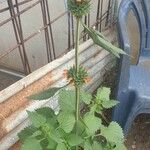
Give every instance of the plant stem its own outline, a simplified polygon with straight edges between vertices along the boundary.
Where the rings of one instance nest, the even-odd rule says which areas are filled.
[[[79,43],[80,29],[80,18],[76,18],[77,23],[76,28],[76,36],[75,51],[75,64],[76,72],[76,76],[78,76],[79,66]],[[75,105],[76,109],[75,107],[76,113],[76,117],[75,115],[76,123],[76,136],[78,134],[77,123],[79,119],[79,108],[80,94],[80,87],[77,85],[75,85],[76,100],[76,107]],[[76,150],[78,150],[78,146],[77,145]]]

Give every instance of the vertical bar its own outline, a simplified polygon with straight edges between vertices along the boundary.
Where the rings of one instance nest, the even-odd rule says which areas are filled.
[[[73,15],[71,15],[72,28],[72,45],[74,49],[75,40],[74,39],[74,24]]]
[[[50,33],[51,40],[53,52],[53,56],[55,60],[56,57],[55,47],[54,43],[53,32],[52,31],[51,20],[49,11],[49,7],[48,0],[45,0],[46,4],[47,13],[48,17],[48,21]]]
[[[19,30],[20,28],[19,33],[21,42],[23,50],[23,52],[25,59],[25,63],[27,66],[27,72],[28,70],[27,74],[31,73],[31,71],[29,63],[26,52],[24,42],[23,38],[24,39],[23,35],[23,31],[22,28],[20,15],[18,15],[18,25],[16,26],[19,26]],[[19,14],[19,11],[18,0],[15,0],[16,4],[17,13]],[[15,15],[14,6],[13,8],[14,13]]]
[[[111,0],[109,0],[107,11],[106,21],[105,24],[105,28],[108,24],[109,20],[109,16],[111,12]]]
[[[102,19],[103,7],[103,0],[101,0],[101,4],[100,13],[100,25],[99,30],[102,31]]]
[[[84,28],[84,32],[83,41],[86,41],[86,36],[87,36]],[[85,25],[87,25],[87,16],[85,16],[84,21]]]
[[[19,45],[21,44],[22,45],[18,47],[20,52],[21,50],[21,48],[22,46],[23,54],[21,57],[24,68],[25,74],[29,74],[31,72],[30,67],[28,61],[27,54],[26,56],[25,48],[23,40],[23,36],[21,28],[21,23],[19,26],[19,24],[16,17],[15,18],[15,13],[13,4],[11,0],[8,0],[7,2],[9,7],[9,11],[12,18],[13,18],[12,21],[15,34],[16,40]]]
[[[96,23],[96,29],[99,30],[99,20],[100,10],[100,6],[101,0],[98,0],[97,10]]]
[[[67,12],[68,18],[68,50],[72,49],[71,48],[71,22],[70,21],[71,17],[71,13],[69,11]]]
[[[40,4],[41,4],[42,15],[44,27],[46,28],[44,29],[45,35],[45,39],[46,45],[47,55],[47,59],[49,63],[52,59],[52,57],[50,49],[50,41],[48,32],[48,28],[46,27],[47,25],[47,21],[45,8],[44,4],[45,6],[44,0],[42,0]]]

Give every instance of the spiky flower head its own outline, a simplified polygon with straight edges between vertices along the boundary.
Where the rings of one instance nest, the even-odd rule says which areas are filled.
[[[78,18],[83,18],[81,17],[87,15],[90,11],[90,1],[92,0],[68,0],[68,8],[70,12],[71,10],[71,12],[74,16]]]

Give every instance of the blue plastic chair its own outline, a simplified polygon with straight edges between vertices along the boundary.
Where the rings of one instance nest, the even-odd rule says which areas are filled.
[[[140,36],[140,53],[138,57],[138,63],[135,65],[131,65],[131,57],[126,56],[122,56],[120,68],[120,74],[117,93],[117,98],[120,103],[114,110],[113,116],[113,120],[118,122],[122,127],[124,131],[124,132],[126,136],[128,132],[131,127],[134,120],[139,114],[146,113],[150,113],[150,0],[122,0],[121,4],[120,5],[118,21],[119,36],[120,46],[124,51],[130,55],[131,55],[131,45],[128,34],[127,25],[127,21],[128,15],[131,9],[133,11],[137,20],[139,26]]]

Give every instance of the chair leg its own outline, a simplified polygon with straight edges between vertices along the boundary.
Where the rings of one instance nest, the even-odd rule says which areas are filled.
[[[148,104],[144,101],[137,101],[137,104],[136,102],[131,112],[128,117],[128,118],[124,127],[124,134],[127,135],[129,130],[132,126],[132,124],[137,116],[143,113],[150,113],[150,107],[147,106],[150,106],[150,102],[149,100]]]
[[[129,92],[121,92],[119,96],[118,97],[119,102],[120,102],[115,108],[113,114],[113,120],[119,123],[122,128],[124,128],[124,127],[126,123],[126,121],[131,111],[132,107],[133,106],[135,101],[134,102],[135,98],[135,93],[128,91]]]

